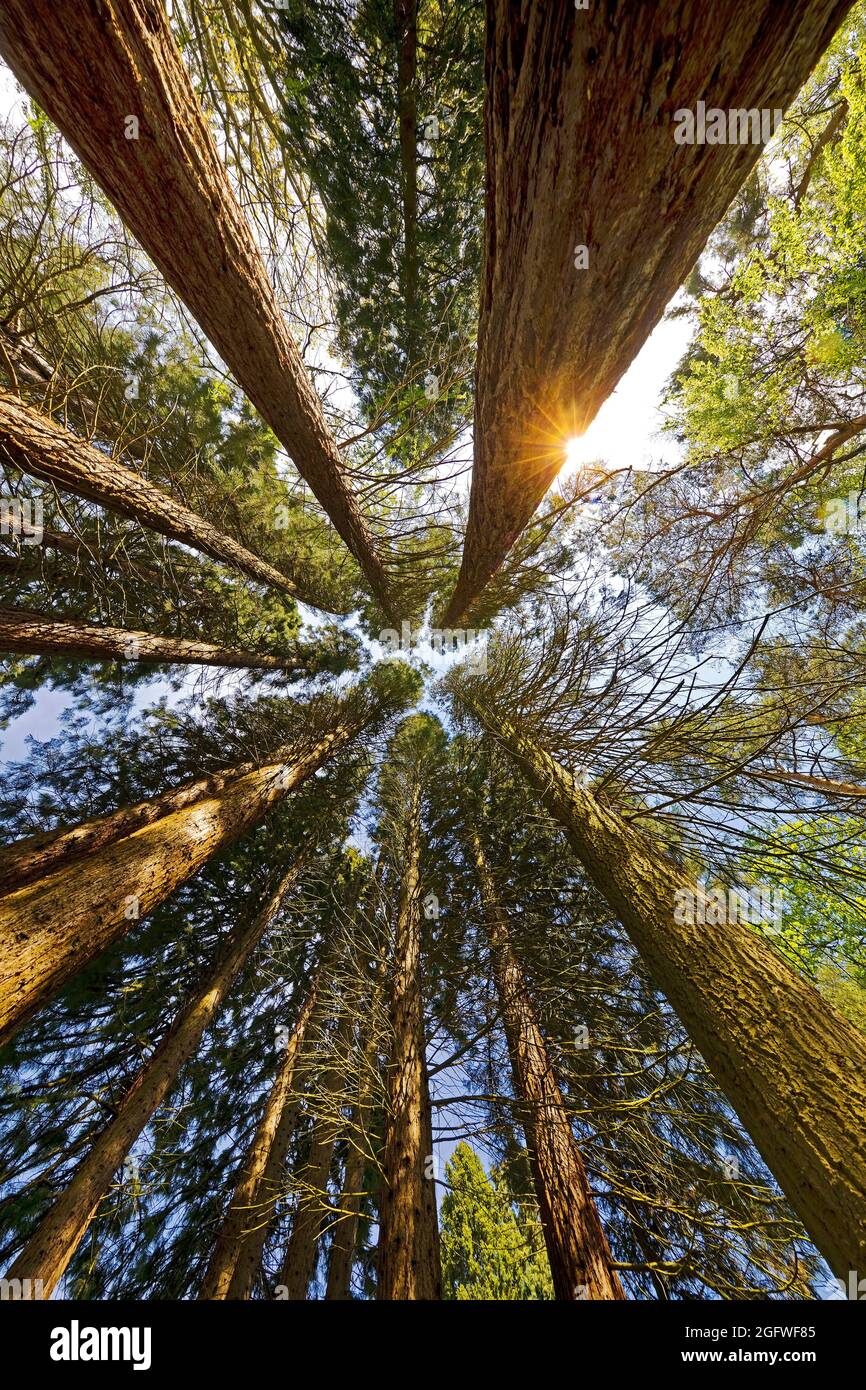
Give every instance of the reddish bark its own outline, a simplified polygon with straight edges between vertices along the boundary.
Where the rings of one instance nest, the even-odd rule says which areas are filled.
[[[567,438],[583,433],[641,348],[761,152],[759,144],[675,144],[673,114],[704,100],[711,109],[785,108],[812,70],[850,7],[850,0],[754,0],[687,0],[675,5],[634,4],[634,0],[608,0],[579,10],[567,3],[539,4],[532,0],[488,0],[485,127],[487,148],[486,245],[481,291],[472,488],[461,572],[441,623],[453,626],[465,614],[528,523],[563,463]],[[577,245],[588,248],[588,269],[575,268]]]
[[[183,300],[289,454],[357,560],[381,606],[392,616],[385,569],[345,476],[342,461],[305,366],[280,311],[264,262],[234,195],[206,119],[175,44],[160,0],[83,0],[73,5],[58,5],[52,0],[5,0],[0,15],[0,50],[20,82],[55,122],[166,279]]]

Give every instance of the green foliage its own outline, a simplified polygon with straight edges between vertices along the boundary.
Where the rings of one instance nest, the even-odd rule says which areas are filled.
[[[449,1187],[441,1206],[441,1243],[444,1293],[446,1298],[464,1301],[496,1301],[553,1299],[553,1287],[546,1256],[541,1248],[530,1240],[515,1211],[501,1170],[497,1169],[488,1177],[477,1155],[467,1143],[460,1142],[446,1166],[444,1179]]]

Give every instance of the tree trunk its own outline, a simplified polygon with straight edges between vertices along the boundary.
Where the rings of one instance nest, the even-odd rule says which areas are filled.
[[[427,1074],[421,975],[420,837],[421,822],[420,781],[416,778],[412,791],[407,823],[406,850],[399,893],[390,1006],[392,1053],[387,1077],[385,1127],[379,1219],[379,1267],[377,1297],[382,1300],[440,1299],[441,1295],[441,1271],[435,1189],[431,1168],[433,1158],[431,1113]]]
[[[30,610],[0,606],[0,651],[106,660],[192,664],[288,672],[308,669],[299,658],[284,658],[269,654],[258,654],[185,639],[164,637],[148,632],[62,620]]]
[[[59,486],[227,564],[251,578],[294,596],[298,592],[292,581],[145,478],[75,436],[49,418],[38,413],[18,399],[0,391],[0,454],[25,473],[52,481]]]
[[[754,932],[736,920],[723,926],[675,920],[675,915],[706,917],[706,912],[674,913],[683,889],[703,900],[702,889],[660,848],[628,824],[614,808],[577,785],[565,770],[505,718],[477,708],[479,718],[510,752],[551,815],[562,824],[578,859],[628,931],[659,987],[664,991],[814,1242],[837,1275],[866,1267],[866,1039]]]
[[[16,536],[0,536],[0,544],[12,548],[16,555],[0,557],[0,573],[8,574],[23,584],[44,578],[59,584],[61,588],[68,586],[69,570],[54,564],[47,566],[42,551],[55,550],[72,557],[78,567],[73,573],[91,568],[106,574],[110,571],[132,583],[146,583],[163,592],[166,582],[166,573],[127,556],[120,549],[104,546],[96,535],[81,537],[71,531],[60,531],[44,526],[40,546],[23,546]],[[213,603],[213,598],[190,582],[188,574],[184,572],[181,579],[184,594],[197,601],[192,613],[207,611]],[[298,589],[296,597],[314,607],[321,606]]]
[[[295,1065],[319,996],[323,972],[323,961],[312,977],[307,993],[278,1067],[265,1105],[234,1189],[199,1296],[200,1300],[249,1299],[271,1220],[281,1172],[296,1123],[297,1105],[292,1099]]]
[[[772,771],[743,769],[742,775],[754,780],[765,781],[802,788],[825,796],[849,799],[866,799],[866,786],[858,784],[793,771],[778,769]]]
[[[168,815],[189,807],[201,800],[218,795],[234,781],[256,769],[256,763],[248,762],[198,778],[154,797],[78,824],[67,830],[40,832],[13,842],[0,850],[0,896],[17,890],[66,864],[95,853]]]
[[[58,6],[51,0],[6,0],[0,12],[0,49],[19,81],[54,121],[174,290],[178,293],[284,447],[360,565],[373,592],[390,617],[387,580],[380,557],[344,475],[342,460],[299,352],[281,314],[264,262],[231,188],[210,129],[173,39],[163,6],[156,0],[92,0],[72,6]]]
[[[228,783],[221,791],[165,816],[151,824],[0,899],[0,1045],[59,991],[63,984],[191,878],[213,854],[244,835],[274,805],[306,779],[358,730],[342,725],[293,762],[274,761]]]
[[[324,1216],[329,1209],[327,1187],[336,1141],[344,1124],[338,1100],[343,1081],[344,1067],[336,1064],[327,1068],[312,1100],[312,1108],[317,1109],[315,1096],[321,1096],[324,1113],[316,1115],[307,1160],[297,1176],[300,1193],[293,1220],[291,1234],[278,1281],[285,1291],[282,1297],[294,1301],[305,1300],[316,1268],[319,1236]],[[350,1019],[345,1017],[334,1041],[338,1052],[348,1044]]]
[[[467,837],[478,883],[511,1066],[514,1089],[527,1147],[556,1297],[560,1300],[625,1298],[592,1193],[580,1149],[576,1141],[523,973],[512,945],[506,912],[503,908],[477,831],[470,827]]]
[[[351,1277],[361,1202],[364,1195],[364,1179],[368,1158],[354,1134],[363,1127],[364,1115],[362,1105],[353,1108],[339,1207],[336,1217],[329,1256],[327,1285],[325,1297],[327,1301],[350,1301]]]
[[[246,926],[233,930],[212,971],[193,994],[147,1063],[141,1068],[110,1123],[100,1133],[63,1194],[46,1215],[8,1273],[8,1277],[43,1281],[43,1296],[49,1296],[66,1269],[120,1165],[168,1093],[185,1063],[195,1054],[203,1034],[216,1015],[230,987],[264,933],[301,869],[299,859],[283,878],[274,894]]]
[[[787,106],[815,65],[850,7],[850,0],[752,0],[686,0],[676,5],[642,5],[626,0],[576,7],[523,0],[487,0],[485,129],[487,156],[485,255],[480,300],[472,488],[461,572],[440,626],[457,625],[526,526],[564,462],[566,440],[585,431],[643,345],[762,151],[761,143],[676,143],[674,112],[695,109],[698,100],[727,112],[760,107],[769,113]]]
[[[398,51],[397,76],[398,116],[401,163],[403,225],[403,293],[406,333],[406,353],[410,363],[415,361],[419,350],[418,335],[419,270],[418,249],[417,129],[417,0],[395,0],[395,17]]]
[[[351,1277],[361,1203],[365,1193],[363,1184],[369,1156],[368,1142],[370,1109],[373,1087],[372,1078],[378,1070],[378,1040],[372,1022],[384,983],[383,958],[381,958],[370,1002],[369,1026],[362,1025],[363,1042],[359,1049],[359,1072],[357,1097],[347,1128],[347,1153],[338,1210],[335,1217],[328,1267],[328,1275],[325,1298],[329,1301],[350,1301]]]

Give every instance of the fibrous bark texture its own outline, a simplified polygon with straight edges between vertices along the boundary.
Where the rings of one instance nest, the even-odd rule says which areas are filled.
[[[379,1260],[377,1298],[384,1300],[440,1299],[441,1295],[441,1267],[433,1166],[432,1125],[427,1073],[421,974],[420,836],[421,824],[421,786],[416,780],[408,812],[405,855],[399,891],[390,1004],[392,1047],[386,1086],[386,1109],[379,1219]]]
[[[549,811],[564,826],[575,853],[626,928],[660,988],[665,993],[814,1242],[837,1275],[866,1267],[866,1039],[749,927],[739,922],[676,921],[676,903],[685,888],[698,900],[706,896],[694,880],[613,807],[583,788],[543,750],[490,710],[478,710],[479,717],[511,753]]]
[[[7,0],[0,12],[0,50],[18,79],[57,125],[169,283],[181,297],[295,463],[361,567],[376,597],[388,612],[388,586],[382,563],[344,474],[342,460],[305,367],[281,313],[261,255],[233,193],[207,121],[173,39],[163,5],[157,0],[82,0],[74,5],[58,5],[52,0]]]
[[[0,391],[0,455],[29,475],[49,480],[66,489],[239,570],[256,581],[295,596],[297,587],[276,569],[186,507],[138,473],[76,437],[54,421],[36,411],[17,398]]]
[[[475,869],[491,951],[494,978],[504,1025],[518,1112],[524,1131],[556,1297],[560,1300],[597,1299],[623,1299],[624,1295],[589,1184],[586,1171],[521,966],[514,951],[507,919],[477,830],[469,828],[468,841]]]
[[[243,1163],[199,1295],[200,1300],[246,1299],[250,1296],[273,1215],[275,1202],[281,1190],[284,1164],[296,1124],[298,1107],[293,1097],[293,1084],[296,1063],[318,1000],[322,974],[321,964],[313,974],[306,995],[278,1064],[266,1102]]]
[[[0,651],[104,660],[126,660],[175,664],[192,664],[276,671],[296,671],[305,669],[302,660],[243,651],[187,639],[164,637],[150,632],[63,620],[30,610],[0,606]]]
[[[563,463],[566,440],[585,431],[652,331],[761,152],[760,143],[679,144],[674,141],[674,112],[705,102],[707,108],[784,110],[815,65],[850,6],[850,0],[714,0],[683,0],[665,5],[608,0],[583,7],[532,0],[487,0],[485,131],[487,152],[486,224],[476,379],[473,479],[462,569],[442,622],[453,625],[465,614],[527,524]]]
[[[0,900],[0,1043],[7,1041],[25,1020],[50,1000],[67,980],[138,923],[200,869],[210,856],[240,837],[352,736],[353,729],[342,725],[294,761],[275,760],[231,781],[217,793],[200,799],[108,844],[105,848],[62,866]]]
[[[195,1054],[203,1034],[216,1015],[232,983],[258,943],[299,874],[299,862],[295,863],[260,912],[245,926],[234,930],[209,975],[188,1001],[147,1063],[142,1067],[108,1125],[99,1134],[65,1191],[51,1208],[8,1273],[9,1277],[43,1281],[43,1296],[48,1297],[63,1274],[119,1167],[168,1093],[184,1064]]]

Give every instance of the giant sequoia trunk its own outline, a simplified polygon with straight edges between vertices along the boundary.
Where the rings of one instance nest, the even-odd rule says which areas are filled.
[[[294,596],[298,592],[295,584],[275,568],[181,504],[142,475],[76,437],[54,421],[36,411],[17,398],[0,391],[0,456],[30,475],[49,480],[70,491],[235,568],[253,579]]]
[[[507,1041],[518,1115],[524,1130],[552,1276],[557,1299],[620,1299],[624,1296],[580,1153],[519,961],[514,952],[507,920],[477,830],[469,829],[467,838],[476,873],[490,946],[494,977]]]
[[[329,1208],[327,1187],[336,1141],[343,1126],[338,1097],[343,1083],[343,1067],[332,1064],[326,1069],[312,1099],[315,1110],[317,1096],[322,1112],[316,1115],[310,1139],[310,1148],[305,1162],[295,1176],[299,1194],[290,1237],[279,1278],[285,1299],[297,1301],[306,1299],[309,1286],[315,1272],[319,1237],[324,1216]],[[346,1015],[335,1040],[338,1053],[347,1045],[350,1018]]]
[[[481,289],[472,486],[462,569],[442,625],[457,624],[521,534],[562,465],[567,437],[584,432],[657,323],[760,153],[761,144],[735,142],[716,145],[674,142],[674,113],[704,100],[709,109],[785,108],[815,65],[850,6],[850,0],[713,0],[686,0],[673,6],[609,0],[584,7],[531,0],[487,0],[485,133],[487,154],[485,258]]]
[[[325,957],[311,978],[308,990],[282,1055],[262,1113],[240,1171],[199,1295],[200,1300],[249,1299],[252,1290],[277,1199],[281,1192],[284,1164],[296,1125],[298,1106],[292,1095],[296,1062],[317,1004],[327,957]]]
[[[231,781],[213,795],[205,796],[85,856],[64,865],[0,899],[0,1044],[8,1040],[23,1022],[50,1000],[67,980],[140,921],[202,867],[212,855],[245,834],[275,804],[306,779],[358,730],[342,724],[291,762],[283,756]]]
[[[280,311],[264,262],[235,198],[206,119],[185,68],[159,0],[90,0],[76,5],[58,5],[52,0],[5,0],[0,13],[0,50],[19,80],[60,129],[172,287],[183,300],[293,460],[359,564],[379,602],[388,611],[387,578],[372,539],[344,475],[342,460],[303,362]]]
[[[274,655],[249,652],[186,639],[164,637],[148,632],[64,620],[30,610],[0,606],[0,651],[104,660],[123,660],[179,664],[194,664],[287,672],[307,669],[300,658],[284,658]]]
[[[184,1064],[195,1054],[203,1033],[215,1017],[231,985],[269,925],[299,873],[299,861],[294,864],[263,908],[248,924],[233,931],[211,972],[194,992],[147,1063],[140,1070],[109,1124],[99,1134],[66,1190],[48,1212],[9,1271],[8,1277],[43,1281],[43,1296],[49,1296],[64,1272],[118,1169],[137,1139],[170,1090]]]
[[[391,986],[390,1015],[392,1049],[387,1078],[379,1226],[377,1298],[384,1300],[440,1299],[441,1295],[441,1268],[434,1180],[427,1165],[433,1161],[432,1124],[428,1084],[421,977],[420,835],[421,823],[421,783],[416,776],[409,805],[404,859],[399,892]]]
[[[664,851],[627,823],[614,808],[581,787],[551,757],[491,709],[478,709],[478,716],[510,752],[549,811],[564,826],[577,857],[626,928],[660,988],[664,991],[802,1222],[835,1273],[866,1268],[866,1039],[749,927],[738,922],[717,925],[675,920],[676,895],[686,889],[700,902],[703,891]]]

